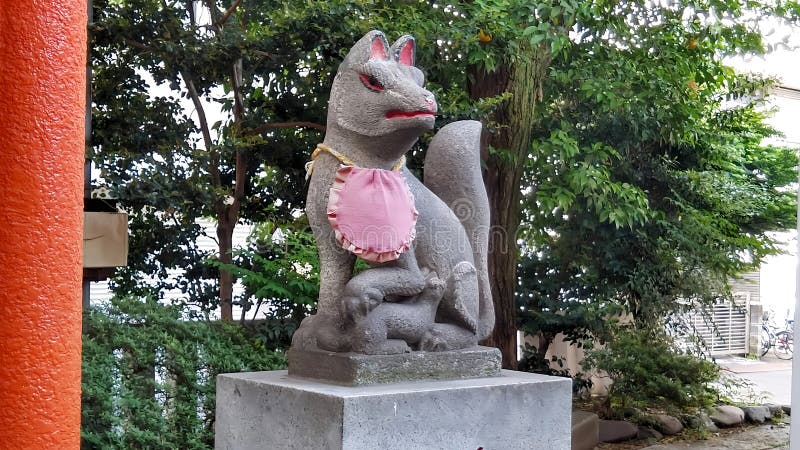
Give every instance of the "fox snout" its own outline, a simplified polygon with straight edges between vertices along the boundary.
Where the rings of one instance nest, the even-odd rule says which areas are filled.
[[[425,98],[425,102],[428,107],[429,111],[435,114],[437,111],[437,104],[433,98],[432,96],[429,98]]]
[[[406,86],[399,86],[395,89],[388,92],[389,96],[393,97],[392,100],[386,101],[386,108],[385,117],[388,119],[403,118],[426,117],[433,117],[437,111],[437,104],[432,93],[414,84],[406,83]]]

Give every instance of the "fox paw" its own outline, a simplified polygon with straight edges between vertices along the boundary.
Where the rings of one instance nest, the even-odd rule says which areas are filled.
[[[433,327],[425,332],[420,340],[419,345],[420,350],[432,352],[436,352],[448,350],[448,343],[444,336]]]
[[[345,296],[342,300],[342,312],[344,318],[352,322],[356,322],[364,318],[373,310],[383,302],[383,294],[376,289],[368,288],[363,291],[359,296]]]
[[[434,276],[429,276],[426,280],[425,288],[423,292],[428,292],[433,295],[437,295],[437,294],[441,296],[444,292],[446,288],[446,283],[438,277]]]

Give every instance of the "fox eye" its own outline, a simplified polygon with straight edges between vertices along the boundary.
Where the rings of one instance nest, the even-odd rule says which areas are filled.
[[[361,80],[367,88],[374,91],[379,92],[384,90],[384,86],[375,76],[361,73],[359,75]]]

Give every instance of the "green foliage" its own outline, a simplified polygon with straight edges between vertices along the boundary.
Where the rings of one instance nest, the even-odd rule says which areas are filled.
[[[241,1],[222,25],[203,22],[189,3],[152,0],[94,1],[94,21],[90,27],[94,90],[92,160],[131,217],[130,267],[120,270],[114,280],[117,292],[153,297],[175,287],[185,293],[185,302],[208,312],[218,307],[216,279],[222,269],[240,278],[248,291],[239,301],[245,312],[271,311],[262,328],[268,348],[284,347],[300,316],[313,310],[315,272],[297,271],[295,265],[316,267],[310,239],[295,216],[303,203],[303,164],[322,135],[319,128],[289,125],[298,122],[324,123],[327,94],[337,65],[351,44],[370,28],[383,29],[390,38],[407,33],[417,37],[417,58],[440,105],[439,125],[458,119],[489,117],[487,128],[493,137],[512,130],[497,114],[515,99],[509,91],[471,97],[476,73],[509,70],[536,56],[537,71],[548,72],[541,90],[528,89],[535,107],[533,136],[526,155],[498,145],[487,149],[490,162],[506,168],[523,167],[522,192],[522,226],[514,241],[522,244],[517,275],[520,328],[549,342],[560,332],[570,339],[616,340],[614,317],[628,312],[640,328],[659,326],[685,308],[709,303],[728,294],[727,280],[776,251],[766,231],[790,226],[795,219],[795,198],[787,186],[795,180],[795,151],[761,145],[774,132],[765,124],[761,96],[773,81],[737,74],[722,61],[725,55],[765,51],[758,21],[764,18],[798,18],[796,2],[695,1],[686,3],[484,0],[445,3],[396,1]],[[212,217],[222,222],[233,218],[260,226],[263,234],[229,262],[198,249],[199,217]],[[220,105],[223,116],[202,139],[188,80],[204,104]],[[264,238],[278,226],[291,228],[298,241],[279,246]],[[234,3],[228,0],[204,2],[216,23]],[[410,165],[418,170],[423,151],[414,149]],[[237,89],[231,75],[241,63],[241,84]],[[168,94],[149,96],[151,84],[158,84]],[[534,361],[546,352],[546,345],[536,349]]]
[[[624,407],[628,406],[664,408],[668,410],[709,407],[717,400],[718,393],[711,387],[711,383],[717,380],[720,368],[712,362],[682,353],[677,349],[663,332],[650,332],[630,327],[620,329],[606,346],[589,350],[585,362],[585,369],[596,369],[608,375],[613,382],[609,391],[609,401],[612,406]]]
[[[255,317],[262,313],[266,315],[266,319],[256,321],[253,326],[265,344],[275,348],[289,348],[292,335],[304,317],[315,310],[319,291],[319,261],[314,238],[308,229],[301,229],[294,231],[290,228],[280,229],[280,237],[272,237],[277,229],[272,224],[266,223],[256,229],[254,236],[254,250],[244,250],[237,253],[235,264],[224,265],[215,260],[208,261],[210,264],[224,267],[235,275],[245,287],[245,292],[239,303],[243,310],[242,318],[248,314]]]
[[[576,17],[576,34],[571,47],[552,61],[528,162],[522,232],[524,246],[519,268],[520,327],[528,333],[542,333],[546,339],[563,332],[568,339],[610,339],[615,325],[608,319],[629,312],[639,327],[661,326],[681,310],[709,304],[729,294],[728,280],[754,267],[777,250],[767,232],[794,225],[797,201],[789,185],[795,181],[798,161],[794,150],[762,145],[762,141],[776,133],[766,125],[762,93],[773,81],[737,74],[722,61],[725,54],[762,52],[764,47],[756,19],[783,13],[762,2],[749,2],[746,10],[737,3],[695,2],[687,9],[684,4],[651,5],[640,2],[593,2]],[[708,20],[708,16],[735,18],[729,22]]]
[[[119,198],[119,205],[130,213],[130,265],[116,274],[113,285],[118,293],[155,296],[177,288],[185,294],[185,302],[210,312],[220,305],[219,267],[203,264],[213,253],[199,249],[197,241],[204,233],[197,223],[200,218],[214,218],[220,225],[215,236],[223,259],[230,253],[226,239],[236,222],[288,222],[303,203],[304,163],[322,135],[319,127],[324,126],[327,92],[341,51],[349,47],[359,32],[352,12],[328,2],[244,2],[216,1],[193,3],[151,0],[101,1],[93,2],[93,21],[90,25],[93,102],[92,146],[89,153],[101,180]],[[333,32],[339,27],[348,30],[345,34]],[[317,124],[315,128],[295,123]],[[208,115],[204,123],[199,113]],[[185,276],[169,277],[176,272]]]
[[[567,32],[581,4],[575,1],[533,2],[498,0],[444,4],[400,1],[253,2],[209,1],[201,4],[154,0],[95,1],[90,29],[94,100],[92,147],[89,153],[102,180],[119,198],[121,207],[131,213],[131,265],[117,272],[113,285],[116,292],[156,296],[177,289],[184,293],[183,303],[198,306],[207,314],[221,306],[221,274],[233,270],[225,237],[235,223],[288,223],[303,203],[303,165],[315,143],[321,139],[328,91],[336,67],[351,44],[370,28],[382,29],[392,38],[409,32],[417,38],[418,59],[441,106],[440,124],[463,118],[481,118],[509,101],[511,94],[502,92],[471,100],[467,91],[469,66],[492,70],[524,57],[525,41],[535,41],[533,45],[568,48]],[[202,264],[216,252],[202,250],[196,245],[203,232],[196,223],[199,218],[214,218],[219,224],[217,234],[221,264]],[[202,122],[200,112],[221,108],[222,117]],[[495,154],[516,165],[520,158],[500,148]],[[491,129],[502,129],[507,123],[488,123]],[[489,33],[492,39],[483,43],[479,33]],[[148,93],[157,84],[158,96]],[[418,166],[420,150],[412,164]],[[538,27],[535,33],[525,27]],[[249,299],[238,299],[247,306]]]
[[[519,362],[517,369],[521,371],[539,373],[552,376],[567,377],[572,379],[573,394],[580,395],[586,392],[592,387],[592,380],[581,373],[574,373],[565,367],[565,360],[557,356],[553,356],[548,359],[539,349],[526,343],[523,347],[522,356]]]
[[[219,373],[278,369],[286,366],[283,354],[266,347],[245,328],[230,324],[186,320],[177,307],[161,305],[154,300],[114,299],[109,305],[92,308],[86,312],[87,331],[83,338],[82,409],[82,449],[204,449],[213,447],[213,428],[215,405],[215,379]]]

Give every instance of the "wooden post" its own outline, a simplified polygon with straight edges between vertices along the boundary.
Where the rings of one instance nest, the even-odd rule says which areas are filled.
[[[87,0],[5,1],[0,11],[0,155],[0,338],[0,447],[12,449],[78,449],[80,444],[82,213],[84,151]]]

